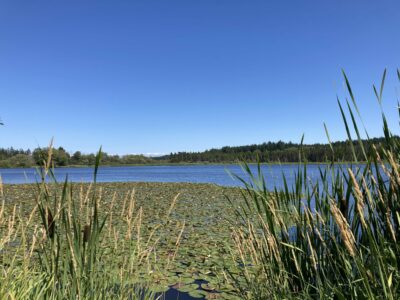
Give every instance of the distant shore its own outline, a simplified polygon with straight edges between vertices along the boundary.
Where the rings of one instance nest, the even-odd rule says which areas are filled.
[[[100,167],[139,167],[150,166],[154,167],[159,166],[215,166],[234,165],[238,165],[243,162],[238,161],[236,162],[204,162],[182,163],[158,163],[136,164],[101,164]],[[262,165],[298,165],[300,162],[263,162],[259,164]],[[94,165],[68,165],[66,166],[57,166],[54,168],[90,168]],[[30,166],[26,167],[22,166],[15,166],[11,167],[0,167],[0,169],[34,169],[40,166]],[[366,162],[361,161],[357,162],[351,161],[344,161],[342,162],[335,162],[335,164],[362,164]],[[327,165],[331,164],[331,162],[307,162],[306,165]],[[259,163],[253,162],[247,164],[252,165],[256,165]],[[304,164],[304,162],[301,163]]]

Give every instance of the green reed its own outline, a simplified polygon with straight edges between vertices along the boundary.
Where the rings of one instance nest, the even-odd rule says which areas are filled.
[[[150,239],[145,243],[139,239],[142,209],[133,211],[133,192],[129,199],[125,198],[123,212],[113,213],[114,197],[111,201],[109,207],[100,207],[101,191],[96,186],[97,173],[101,158],[101,150],[97,153],[94,171],[94,182],[84,191],[82,186],[78,198],[72,184],[67,179],[62,184],[56,181],[51,165],[51,146],[50,144],[48,156],[39,170],[41,180],[33,191],[36,195],[36,206],[28,217],[15,206],[11,212],[7,213],[2,188],[0,189],[3,200],[0,212],[0,226],[2,234],[0,238],[0,299],[155,299],[156,295],[147,289],[138,274],[138,264],[146,264],[154,246],[149,247]],[[114,213],[114,218],[122,218],[126,224],[124,233],[120,228],[114,228],[110,221]],[[108,239],[103,238],[108,233]],[[107,258],[112,253],[112,259]]]
[[[310,182],[307,173],[307,164],[303,162],[300,149],[300,161],[293,186],[289,186],[283,176],[284,188],[268,191],[259,165],[258,174],[254,174],[246,163],[243,164],[244,171],[250,176],[249,182],[239,177],[245,187],[243,194],[246,205],[236,212],[242,223],[234,230],[233,236],[238,253],[237,262],[243,267],[240,275],[230,274],[242,297],[247,299],[294,298],[347,299],[351,298],[370,299],[398,299],[400,295],[400,242],[400,139],[392,134],[382,109],[382,95],[386,74],[385,70],[379,90],[374,86],[374,91],[382,112],[384,143],[377,145],[362,142],[359,124],[356,120],[356,115],[361,121],[362,128],[369,139],[347,76],[343,73],[350,99],[345,101],[345,106],[350,117],[346,117],[342,103],[338,100],[339,107],[353,153],[355,162],[362,161],[366,164],[340,165],[333,160],[330,165],[319,169],[319,182]],[[353,147],[351,133],[355,134],[362,150],[361,157],[357,157]],[[400,71],[396,72],[400,82]],[[332,158],[336,156],[332,149]]]

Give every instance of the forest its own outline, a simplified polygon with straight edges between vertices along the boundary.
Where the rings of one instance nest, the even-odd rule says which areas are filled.
[[[345,162],[354,161],[353,148],[359,162],[363,160],[362,150],[359,141],[352,141],[353,147],[349,147],[350,141],[340,141],[329,144],[304,144],[279,141],[277,142],[266,142],[261,144],[257,144],[231,147],[227,146],[217,149],[212,149],[201,152],[179,152],[157,157],[147,157],[143,155],[132,154],[130,155],[112,155],[104,152],[102,159],[102,165],[110,166],[125,165],[160,164],[209,163],[234,163],[243,160],[249,162],[273,163],[277,162],[286,163],[298,162],[300,158],[298,154],[302,153],[300,160],[310,162],[329,162],[333,160],[337,162]],[[0,168],[23,167],[33,167],[41,164],[47,158],[48,148],[37,148],[32,151],[28,150],[9,148],[0,148]],[[62,147],[52,149],[52,162],[55,167],[76,166],[88,166],[95,164],[95,153],[86,154],[79,151],[70,153]],[[368,140],[362,140],[366,152],[370,151],[372,145],[378,145],[385,142],[385,138],[375,138]]]
[[[358,161],[363,161],[363,156],[361,147],[359,141],[352,141],[353,147],[349,147],[350,141],[340,141],[329,144],[312,144],[304,145],[297,143],[279,141],[277,142],[268,142],[260,144],[232,147],[227,146],[219,149],[212,149],[202,152],[185,152],[171,153],[170,155],[158,158],[167,160],[172,163],[179,163],[183,162],[190,163],[197,163],[201,162],[206,163],[233,162],[243,160],[249,162],[256,162],[269,163],[280,162],[284,163],[299,162],[299,154],[302,153],[301,160],[309,162],[329,162],[333,160],[339,162],[345,162],[354,161],[353,148]],[[369,140],[363,140],[362,143],[366,151],[370,151],[372,145],[377,145],[385,142],[385,138],[374,138]]]
[[[44,160],[47,160],[48,154],[48,148],[37,148],[32,151],[28,150],[8,148],[9,149],[0,148],[0,168],[23,167],[32,167],[42,165]],[[85,154],[81,153],[81,151],[77,151],[71,154],[62,147],[52,148],[52,162],[55,167],[78,166],[87,166],[94,165],[95,161],[95,153]],[[133,165],[154,163],[154,160],[143,155],[110,155],[104,152],[102,155],[102,165]]]

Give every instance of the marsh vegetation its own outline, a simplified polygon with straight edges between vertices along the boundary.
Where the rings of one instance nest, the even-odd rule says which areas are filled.
[[[350,84],[344,76],[350,99],[339,106],[349,141],[348,146],[354,162],[363,160],[366,165],[335,165],[334,158],[328,168],[321,169],[319,181],[309,181],[302,143],[299,150],[299,163],[294,183],[290,186],[283,176],[283,188],[268,189],[260,167],[254,173],[245,162],[242,167],[250,179],[242,180],[244,188],[227,188],[211,185],[140,183],[96,183],[96,177],[101,158],[101,151],[95,158],[94,180],[92,184],[73,184],[68,181],[57,183],[51,171],[51,146],[41,165],[42,180],[35,185],[1,185],[2,205],[0,211],[0,298],[5,299],[39,298],[50,299],[147,299],[162,298],[172,289],[187,293],[193,298],[226,299],[316,299],[399,299],[400,282],[400,141],[390,130],[385,116],[382,110],[383,138],[380,143],[373,143],[364,127]],[[382,103],[386,71],[379,87],[374,87],[378,105]],[[331,157],[336,157],[335,148],[331,146]],[[52,183],[45,182],[45,177],[53,178]],[[361,131],[368,139],[361,139]]]

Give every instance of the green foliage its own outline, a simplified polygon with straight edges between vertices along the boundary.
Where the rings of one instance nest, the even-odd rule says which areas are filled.
[[[0,148],[0,167],[6,168],[19,167],[31,167],[43,165],[43,161],[48,161],[48,153],[49,147],[34,149],[32,154],[30,150],[17,150],[12,148],[6,149]],[[72,156],[62,147],[57,148],[52,148],[51,165],[55,167],[76,166],[94,166],[96,158],[95,154],[83,154],[79,151],[74,152]],[[153,164],[158,162],[143,155],[125,155],[121,156],[117,155],[110,155],[103,152],[102,165],[124,165],[147,164]]]
[[[64,183],[57,183],[50,166],[52,159],[51,146],[40,168],[41,180],[36,187],[36,206],[28,216],[17,215],[15,206],[11,214],[4,213],[5,203],[2,185],[0,183],[0,195],[2,202],[0,209],[0,299],[139,299],[143,300],[155,298],[153,293],[146,290],[138,283],[132,265],[140,260],[134,251],[130,251],[125,265],[117,265],[109,260],[104,260],[105,255],[111,250],[102,243],[103,229],[109,215],[100,213],[99,202],[101,195],[96,186],[96,177],[101,155],[100,150],[96,157],[96,162],[94,174],[94,183],[90,185],[89,190],[84,197],[82,190],[79,203],[74,198],[74,191],[70,182],[66,179]],[[128,244],[131,249],[136,249],[138,242],[132,240],[121,242],[118,235],[114,242],[117,248]],[[28,230],[34,223],[36,212],[39,216],[32,235]],[[51,184],[47,183],[46,179],[50,179]]]
[[[242,203],[231,202],[237,217],[229,230],[236,247],[231,254],[234,259],[223,274],[210,274],[209,269],[197,272],[191,249],[182,249],[189,259],[186,264],[181,263],[179,273],[186,275],[179,279],[176,271],[167,268],[179,253],[179,246],[188,239],[185,221],[174,229],[181,231],[168,253],[166,268],[159,270],[149,263],[160,254],[156,249],[159,241],[165,244],[166,240],[155,233],[157,229],[170,223],[171,211],[177,199],[177,195],[166,215],[151,216],[154,222],[150,234],[156,241],[142,235],[142,206],[135,211],[134,192],[127,194],[121,212],[114,207],[114,197],[109,202],[109,213],[103,214],[99,208],[100,190],[96,186],[96,175],[101,158],[111,164],[122,161],[121,157],[107,154],[87,155],[76,153],[71,157],[62,149],[35,149],[34,153],[7,149],[0,154],[11,155],[2,161],[18,156],[18,161],[35,162],[41,166],[42,181],[37,184],[36,197],[40,220],[31,239],[26,229],[34,223],[34,209],[26,222],[16,211],[16,205],[11,215],[4,214],[4,198],[1,184],[0,228],[4,234],[0,238],[0,297],[6,299],[154,299],[154,295],[143,290],[134,276],[142,275],[152,282],[156,291],[161,292],[167,290],[170,282],[165,279],[166,273],[173,274],[174,287],[195,297],[202,297],[207,289],[213,291],[218,282],[216,278],[230,278],[233,285],[228,291],[236,290],[240,299],[376,299],[399,299],[400,293],[400,140],[392,134],[382,112],[384,138],[362,140],[355,116],[359,116],[358,108],[348,79],[344,77],[352,102],[338,103],[349,139],[347,143],[330,143],[320,152],[328,151],[331,164],[320,170],[320,181],[310,183],[307,171],[308,156],[319,148],[314,145],[310,150],[307,145],[276,143],[266,153],[296,153],[299,163],[293,186],[289,186],[283,176],[284,188],[268,192],[259,163],[257,173],[253,174],[248,164],[243,163],[243,169],[250,177],[250,181],[243,180]],[[74,190],[68,180],[63,183],[56,183],[50,167],[71,163],[71,161],[95,164],[94,182],[86,192],[81,187],[79,204],[73,201]],[[236,151],[228,147],[216,151],[217,160],[233,157],[239,153],[252,153],[249,158],[262,157],[264,151],[256,145]],[[220,252],[215,251],[202,257],[202,264],[221,264]],[[113,228],[112,214],[123,219],[126,231],[122,234]],[[197,215],[206,214],[207,220],[216,229],[220,226],[202,206],[194,202],[199,211]],[[203,271],[208,283],[200,286],[192,283],[194,276],[199,276]],[[344,165],[335,163],[347,157],[354,161],[363,160],[366,164]],[[380,88],[373,88],[381,106],[386,70]],[[115,237],[110,244],[101,242],[104,231]],[[141,157],[125,156],[125,163],[137,161]],[[209,231],[201,234],[211,237],[222,232]],[[110,265],[106,255],[114,255],[115,263]],[[211,296],[232,298],[222,292]],[[137,272],[143,263],[148,272]],[[45,182],[48,177],[53,178],[53,186]],[[194,220],[199,216],[186,215]],[[298,145],[301,149],[300,154],[295,149]],[[353,142],[351,134],[358,139]],[[221,210],[215,210],[218,217]],[[10,249],[16,253],[10,255]]]
[[[38,249],[40,270],[50,285],[45,292],[46,298],[58,297],[57,294],[75,296],[79,298],[94,298],[107,293],[106,289],[111,289],[102,271],[101,250],[98,246],[101,233],[106,219],[100,219],[98,212],[98,205],[95,192],[90,200],[91,215],[88,223],[82,224],[79,214],[72,200],[72,194],[71,185],[66,181],[63,186],[61,197],[52,197],[44,181],[38,185],[39,194],[37,198],[37,205],[45,232],[46,240]],[[41,170],[43,179],[53,172],[44,166]],[[52,159],[50,150],[47,160]],[[59,153],[63,150],[59,148]]]
[[[32,154],[30,150],[16,150],[12,148],[6,149],[0,147],[0,167],[6,168],[19,167],[31,167],[43,165],[43,161],[47,161],[48,157],[48,147],[34,149]],[[72,156],[62,147],[57,148],[59,149],[52,149],[52,159],[51,163],[54,167],[75,166],[93,166],[95,163],[95,155],[91,153],[89,154],[83,154],[79,151],[74,152]],[[109,155],[104,152],[103,159],[103,165],[123,165],[146,164],[153,164],[157,162],[151,158],[140,155],[126,155],[122,156],[116,155]]]
[[[349,148],[354,145],[350,137],[351,127],[356,134],[358,144],[365,154],[366,163],[362,165],[356,164],[351,166],[332,164],[325,168],[321,168],[319,182],[309,182],[307,175],[307,164],[299,164],[294,185],[289,187],[284,176],[285,187],[269,193],[261,173],[253,174],[246,163],[243,168],[250,176],[250,182],[242,181],[245,185],[244,198],[247,205],[237,210],[237,214],[242,223],[233,233],[240,256],[236,259],[243,267],[239,275],[231,274],[243,299],[286,299],[297,298],[344,299],[398,299],[400,295],[400,201],[400,141],[390,132],[383,114],[384,132],[384,143],[370,148],[361,140],[351,105],[346,105],[352,122],[347,122],[347,117],[342,105],[340,109],[350,142]],[[347,87],[355,109],[358,111],[349,82],[345,76]],[[257,221],[249,220],[248,215],[258,215]],[[381,103],[382,87],[377,99]],[[381,86],[384,85],[385,71]]]
[[[26,150],[10,148],[8,149],[0,149],[0,167],[4,168],[13,167],[30,167],[34,165],[34,163],[30,150]]]
[[[187,292],[198,290],[200,284],[194,284],[195,279],[208,281],[207,290],[224,292],[226,297],[231,296],[232,290],[223,273],[225,265],[234,272],[238,268],[231,261],[230,247],[232,246],[229,223],[225,219],[234,219],[234,209],[230,207],[223,195],[227,195],[239,205],[242,201],[239,189],[207,184],[175,183],[171,184],[159,183],[100,183],[96,184],[100,221],[106,216],[106,223],[101,231],[98,249],[99,259],[104,271],[110,274],[121,272],[121,266],[129,267],[132,262],[134,273],[125,276],[149,288],[154,292],[164,290],[171,286],[178,291]],[[43,240],[43,228],[41,218],[37,210],[33,214],[31,225],[25,225],[27,219],[36,206],[35,185],[23,185],[4,185],[5,205],[5,213],[0,216],[0,269],[13,259],[14,251],[21,253],[30,246],[15,247],[15,243],[23,237],[20,228],[24,224],[27,241],[30,242],[37,237],[29,268],[38,270],[38,253],[50,240]],[[82,229],[91,221],[87,214],[92,204],[94,184],[86,183],[72,183],[68,188],[72,194],[67,196],[65,211],[69,212],[69,207],[76,207],[81,219],[72,219],[72,223],[79,222]],[[56,216],[55,229],[60,233],[65,232],[63,221],[58,218],[59,213],[53,211],[55,197],[61,198],[65,183],[47,185],[50,191],[43,191],[49,199],[51,213]],[[7,243],[5,249],[1,247],[1,241],[8,228],[7,218],[11,219],[16,205],[16,212],[19,222],[14,227],[16,231],[12,240]],[[137,243],[137,223],[133,220],[143,211],[140,224],[140,250]],[[11,269],[6,267],[4,274],[12,281]],[[175,198],[180,193],[171,211],[171,200]],[[127,221],[130,215],[132,219],[131,230]],[[0,284],[0,299],[4,299],[4,295]],[[2,253],[11,250],[9,258]],[[178,248],[176,243],[181,232]],[[120,284],[121,280],[115,279],[116,284]],[[4,278],[0,272],[0,283]],[[130,233],[133,239],[127,238]]]
[[[71,162],[74,163],[78,164],[81,160],[82,154],[80,151],[76,151],[76,153],[75,151],[71,158]]]
[[[270,142],[245,146],[231,147],[227,146],[220,149],[213,149],[202,152],[184,152],[172,153],[162,158],[174,163],[187,162],[210,162],[212,163],[246,161],[250,163],[254,163],[259,162],[263,163],[274,162],[298,162],[298,150],[301,145],[296,143],[279,141],[280,142]],[[329,162],[333,160],[340,162],[354,161],[355,157],[364,162],[363,148],[370,149],[372,145],[377,145],[383,143],[385,138],[373,138],[375,139],[362,140],[363,146],[356,142],[351,142],[349,147],[349,142],[336,142],[328,144],[317,144],[303,145],[303,159],[308,162]],[[334,158],[332,155],[332,149],[335,154]],[[351,149],[354,148],[354,153]]]
[[[64,148],[60,147],[57,149],[52,149],[52,152],[50,164],[55,166],[57,167],[62,166],[66,166],[68,165],[70,161],[70,157],[69,153],[66,152]],[[36,148],[32,153],[32,155],[33,159],[38,166],[42,165],[44,161],[48,162],[49,158],[49,149],[48,147],[46,148]]]
[[[21,167],[25,168],[32,167],[34,164],[34,162],[31,156],[30,155],[22,154],[17,154],[8,159],[2,160],[0,162],[0,167],[4,168],[17,167]]]
[[[261,163],[276,162],[298,162],[298,150],[301,145],[296,143],[278,141],[280,142],[271,142],[255,145],[232,147],[227,146],[220,149],[213,149],[202,152],[180,152],[160,157],[149,158],[143,155],[127,155],[121,156],[104,153],[103,158],[103,165],[114,166],[122,165],[155,164],[182,163],[233,163],[242,160],[252,163],[261,162]],[[385,142],[385,138],[372,138],[372,139],[350,142],[346,141],[323,144],[302,145],[304,161],[311,162],[327,162],[334,161],[339,162],[358,161],[365,161],[365,152],[370,150],[373,145],[378,145]],[[48,148],[35,148],[32,154],[28,151],[11,149],[0,149],[0,167],[29,167],[41,164],[47,157]],[[79,151],[74,152],[72,156],[61,147],[57,149],[53,149],[52,163],[57,167],[66,166],[87,166],[94,165],[95,161],[95,154],[83,154]],[[32,157],[28,158],[15,155],[22,154]],[[393,137],[395,140],[399,137]]]

